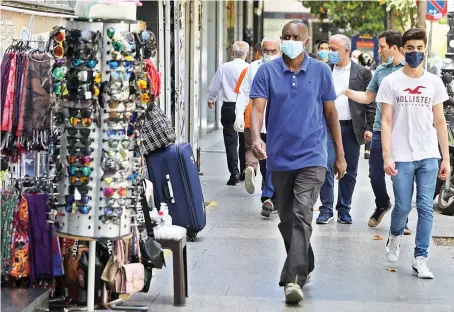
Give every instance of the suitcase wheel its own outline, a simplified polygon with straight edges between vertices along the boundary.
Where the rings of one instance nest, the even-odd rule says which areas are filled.
[[[187,237],[189,241],[194,242],[196,238],[197,234],[198,233],[191,233],[187,235]]]

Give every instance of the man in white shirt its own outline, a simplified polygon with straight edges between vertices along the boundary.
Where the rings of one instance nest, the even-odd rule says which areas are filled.
[[[281,55],[280,45],[281,41],[279,37],[275,36],[266,36],[261,43],[261,50],[263,58],[251,63],[243,80],[240,87],[238,97],[236,103],[236,119],[234,127],[236,131],[240,132],[244,131],[246,159],[245,182],[246,191],[250,194],[255,193],[255,179],[259,162],[252,152],[252,134],[250,128],[250,120],[245,120],[245,118],[250,118],[250,111],[252,104],[249,97],[249,93],[256,73],[259,67],[266,62],[270,62],[277,58]],[[271,213],[275,211],[273,199],[274,197],[274,189],[271,180],[271,173],[266,170],[266,158],[260,162],[260,168],[263,181],[262,194],[261,198],[262,204],[262,216],[266,217],[270,217]],[[266,143],[266,129],[264,121],[261,133],[262,140]]]
[[[360,145],[364,144],[364,135],[366,131],[371,131],[373,126],[376,107],[374,102],[368,105],[363,105],[350,100],[343,94],[343,90],[348,88],[364,92],[371,79],[372,75],[370,71],[362,66],[351,61],[350,56],[351,43],[349,38],[343,35],[333,35],[329,41],[328,61],[333,67],[333,76],[337,99],[335,100],[335,104],[339,120],[341,126],[342,138],[347,166],[347,172],[345,176],[339,180],[338,197],[336,207],[338,214],[338,222],[344,224],[352,224],[352,219],[350,213],[353,192],[355,187],[360,151]],[[328,160],[325,181],[320,192],[320,197],[322,205],[320,208],[320,213],[316,221],[319,224],[326,224],[330,222],[334,219],[333,209],[334,205],[334,172],[335,148],[331,136],[328,134],[327,146],[328,150]]]
[[[351,55],[351,60],[355,63],[359,64],[359,56],[361,55],[361,51],[359,50],[354,50]]]
[[[238,41],[233,44],[232,52],[234,59],[221,65],[218,69],[209,87],[208,94],[208,106],[212,109],[218,97],[223,102],[221,110],[221,123],[223,127],[224,144],[225,144],[228,166],[230,173],[230,178],[226,185],[236,185],[239,181],[238,154],[238,133],[234,130],[235,114],[235,104],[237,96],[234,89],[240,75],[244,68],[248,67],[246,60],[249,50],[249,43],[242,41]]]
[[[382,135],[383,155],[385,172],[392,177],[395,200],[395,206],[392,212],[389,238],[386,245],[386,254],[389,262],[397,262],[400,251],[400,243],[408,215],[412,208],[412,200],[414,189],[414,177],[416,177],[418,224],[417,223],[413,265],[413,274],[419,277],[432,279],[434,276],[427,266],[428,247],[430,243],[433,220],[433,196],[436,184],[437,176],[445,181],[450,175],[449,149],[447,127],[443,109],[443,102],[449,99],[447,92],[440,78],[424,70],[424,59],[426,51],[427,38],[425,30],[414,28],[405,32],[402,37],[402,44],[406,62],[403,68],[389,75],[382,81],[377,96],[377,101],[382,103]],[[439,168],[440,150],[443,157]]]

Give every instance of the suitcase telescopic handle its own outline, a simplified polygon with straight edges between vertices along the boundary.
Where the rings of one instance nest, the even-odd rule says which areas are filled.
[[[171,201],[171,203],[175,203],[175,202],[172,185],[171,184],[170,177],[167,173],[166,178],[166,180],[164,184],[165,196],[166,194],[167,199]]]

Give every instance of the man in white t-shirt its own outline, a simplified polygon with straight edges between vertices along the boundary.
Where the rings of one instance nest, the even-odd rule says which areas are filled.
[[[412,206],[412,199],[414,188],[414,177],[416,177],[417,207],[418,216],[413,265],[413,274],[421,278],[433,278],[434,276],[427,266],[427,259],[433,221],[433,198],[438,172],[438,177],[443,180],[450,176],[450,169],[448,139],[446,122],[443,111],[443,102],[449,98],[445,88],[440,78],[424,70],[423,63],[426,51],[427,38],[425,30],[414,28],[405,32],[402,37],[403,50],[406,63],[403,68],[389,75],[383,80],[377,95],[377,101],[382,103],[382,137],[384,168],[386,173],[392,177],[395,200],[395,206],[392,213],[390,232],[386,247],[387,258],[389,262],[397,262],[399,255],[401,238],[404,231],[406,221]],[[440,156],[439,147],[442,155],[442,161],[439,168],[439,160]]]

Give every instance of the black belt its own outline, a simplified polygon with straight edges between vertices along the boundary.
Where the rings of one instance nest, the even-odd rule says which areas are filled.
[[[340,125],[345,125],[343,126],[348,125],[352,125],[352,120],[340,120],[339,123],[340,121]]]

